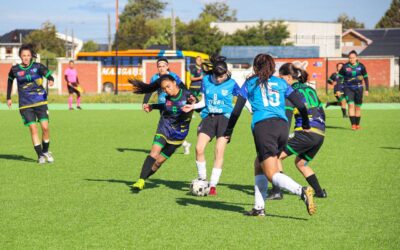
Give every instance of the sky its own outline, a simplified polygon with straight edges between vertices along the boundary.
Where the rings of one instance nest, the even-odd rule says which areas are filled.
[[[58,32],[71,34],[73,29],[74,36],[84,41],[93,40],[99,43],[107,43],[108,29],[108,13],[111,17],[111,32],[115,33],[115,0],[41,0],[31,1],[23,0],[19,1],[5,0],[0,0],[0,36],[14,29],[38,29],[46,20],[56,25]],[[224,2],[237,11],[237,20],[242,21],[253,21],[277,19],[288,20],[321,21],[335,21],[342,12],[365,24],[366,28],[373,28],[390,6],[391,0],[274,0],[220,0],[219,2]],[[176,16],[186,23],[198,17],[206,3],[215,2],[215,0],[163,0],[169,4],[163,14],[170,17],[172,5]],[[128,0],[119,0],[119,13],[121,13]]]

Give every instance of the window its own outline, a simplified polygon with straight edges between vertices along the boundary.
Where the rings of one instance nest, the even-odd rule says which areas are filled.
[[[335,37],[335,49],[340,49],[341,40],[341,36],[337,35]]]
[[[12,47],[6,47],[6,54],[12,54]]]
[[[354,46],[354,43],[352,41],[348,41],[343,43],[345,44],[343,45],[348,46]]]

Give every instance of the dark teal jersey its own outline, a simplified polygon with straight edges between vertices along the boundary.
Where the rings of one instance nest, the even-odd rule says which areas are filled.
[[[338,74],[338,77],[342,79],[345,87],[349,87],[354,88],[362,87],[362,81],[367,78],[368,78],[368,75],[365,66],[361,63],[357,63],[356,65],[352,65],[352,64],[348,62],[348,63],[344,64]]]
[[[29,66],[25,68],[18,64],[12,67],[9,73],[9,80],[13,81],[15,78],[17,81],[19,100],[19,105],[20,109],[38,106],[47,104],[47,94],[43,86],[43,77],[48,78],[53,73],[40,63],[32,62]]]

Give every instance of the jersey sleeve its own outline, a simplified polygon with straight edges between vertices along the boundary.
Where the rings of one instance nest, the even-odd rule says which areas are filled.
[[[343,79],[346,71],[345,72],[346,65],[347,64],[343,65],[343,66],[340,70],[337,75],[337,77]]]
[[[248,85],[247,81],[246,81],[239,90],[238,92],[238,96],[240,96],[244,98],[246,101],[248,98]]]
[[[241,89],[239,85],[238,85],[236,81],[235,82],[232,94],[235,96],[238,96],[240,93],[240,89]]]
[[[290,85],[286,83],[286,82],[285,80],[286,88],[287,86],[285,93],[285,98],[287,98],[291,93],[292,95],[293,90],[294,91],[292,87]]]
[[[336,81],[336,77],[337,77],[335,73],[331,74],[331,75],[328,80],[328,83],[332,83]]]
[[[190,73],[192,77],[195,77],[196,73],[196,68],[194,67],[190,67]]]
[[[368,72],[367,74],[366,68],[362,63],[361,65],[361,71],[360,72],[364,78],[367,78],[368,76]]]
[[[47,68],[47,67],[42,64],[40,64],[39,67],[39,74],[44,77],[48,79],[51,76],[52,72],[52,71]]]

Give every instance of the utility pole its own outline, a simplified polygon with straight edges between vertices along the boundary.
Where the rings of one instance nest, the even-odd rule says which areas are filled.
[[[176,50],[176,39],[175,22],[175,16],[174,11],[173,0],[171,2],[171,18],[172,34],[172,46],[173,50]]]
[[[111,51],[112,50],[111,41],[111,25],[110,14],[108,14],[108,51]]]
[[[119,24],[118,11],[118,0],[116,0],[116,25],[115,42],[115,49],[116,47],[115,54],[115,93],[113,94],[118,95],[118,68],[119,64],[118,51],[118,28]]]
[[[74,59],[75,57],[75,53],[74,49],[75,51],[74,36],[74,32],[72,28],[71,33],[71,37],[72,35],[71,41],[72,39],[72,44],[71,44],[72,46],[71,49],[72,47],[71,52],[71,58]]]
[[[68,31],[66,27],[65,32],[65,41],[64,39],[65,43],[64,45],[65,47],[65,54],[66,52],[65,57],[68,58],[68,41],[67,36],[68,38],[67,33]]]

